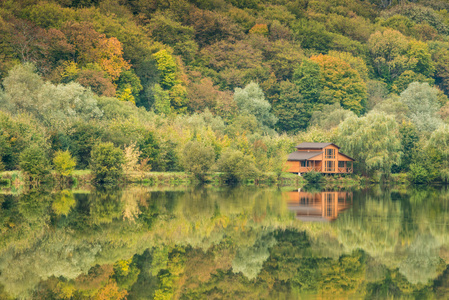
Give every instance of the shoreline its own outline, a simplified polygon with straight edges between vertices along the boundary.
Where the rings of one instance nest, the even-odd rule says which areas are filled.
[[[309,182],[303,177],[290,173],[283,173],[279,176],[274,173],[267,172],[258,174],[256,178],[248,179],[243,182],[229,183],[224,180],[223,173],[216,172],[208,175],[206,181],[202,182],[195,178],[194,175],[184,172],[133,172],[125,175],[123,179],[114,184],[116,186],[123,186],[131,184],[135,184],[149,186],[179,186],[183,185],[192,186],[203,185],[220,186],[238,185],[249,186],[270,186],[277,185],[281,187],[290,187],[301,188],[306,185],[316,185],[326,188],[350,188],[367,186],[371,184],[378,183],[371,178],[364,177],[356,175],[332,176],[323,176],[320,181],[315,183]],[[53,185],[57,187],[72,188],[76,189],[80,187],[91,186],[95,185],[92,174],[90,170],[75,170],[72,175],[62,180],[56,172],[52,172],[45,183],[38,183],[28,180],[20,170],[0,172],[0,189],[6,189],[10,188],[18,190],[28,186]],[[395,174],[385,183],[393,184],[408,185],[412,183],[402,174]]]

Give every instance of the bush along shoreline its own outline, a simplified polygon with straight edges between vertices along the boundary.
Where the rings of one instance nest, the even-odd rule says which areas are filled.
[[[153,186],[194,186],[201,185],[224,186],[244,185],[251,186],[274,186],[300,188],[302,186],[311,184],[320,186],[324,188],[334,188],[338,187],[345,188],[362,187],[375,183],[367,178],[355,175],[335,176],[317,176],[318,180],[312,180],[306,176],[299,176],[295,174],[282,172],[281,174],[269,173],[258,173],[256,176],[234,181],[229,180],[230,175],[222,172],[212,172],[205,174],[200,180],[193,173],[181,172],[166,172],[134,171],[127,173],[123,173],[121,176],[107,182],[98,182],[93,170],[87,169],[85,170],[74,170],[67,176],[63,176],[55,170],[49,171],[44,180],[38,181],[33,177],[28,175],[22,171],[8,171],[0,172],[0,188],[7,189],[12,188],[16,190],[30,186],[34,187],[43,186],[53,186],[57,188],[87,188],[93,186],[125,186],[129,184],[135,184]],[[410,184],[409,180],[405,182],[395,180],[390,182],[394,184]]]

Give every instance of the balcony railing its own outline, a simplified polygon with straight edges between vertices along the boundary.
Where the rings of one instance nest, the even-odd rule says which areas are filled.
[[[340,173],[353,173],[353,168],[346,167],[345,169],[345,167],[341,168],[339,166],[338,171]]]

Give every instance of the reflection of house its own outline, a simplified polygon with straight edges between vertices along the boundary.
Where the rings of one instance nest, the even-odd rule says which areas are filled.
[[[338,146],[332,143],[302,143],[295,147],[297,150],[289,155],[287,163],[288,168],[287,172],[300,173],[314,171],[331,174],[336,173],[353,173],[353,165],[354,159],[340,152]]]
[[[305,221],[328,221],[335,220],[340,212],[350,207],[352,200],[352,193],[348,192],[333,192],[335,191],[313,193],[297,191],[288,192],[288,206],[290,210],[295,212],[296,218]]]

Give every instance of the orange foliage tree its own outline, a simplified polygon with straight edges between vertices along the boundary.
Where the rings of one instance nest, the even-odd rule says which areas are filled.
[[[116,282],[111,280],[109,283],[98,292],[94,299],[97,300],[119,300],[126,299],[126,297],[128,293],[126,290],[120,291],[116,283]]]
[[[123,51],[121,43],[115,37],[108,38],[103,34],[97,32],[90,23],[86,22],[77,23],[75,22],[69,22],[63,25],[62,30],[69,39],[70,43],[74,45],[75,49],[73,60],[80,65],[86,65],[90,63],[98,64],[103,71],[107,73],[111,80],[114,81],[118,79],[121,72],[130,68],[130,64],[123,59]]]

